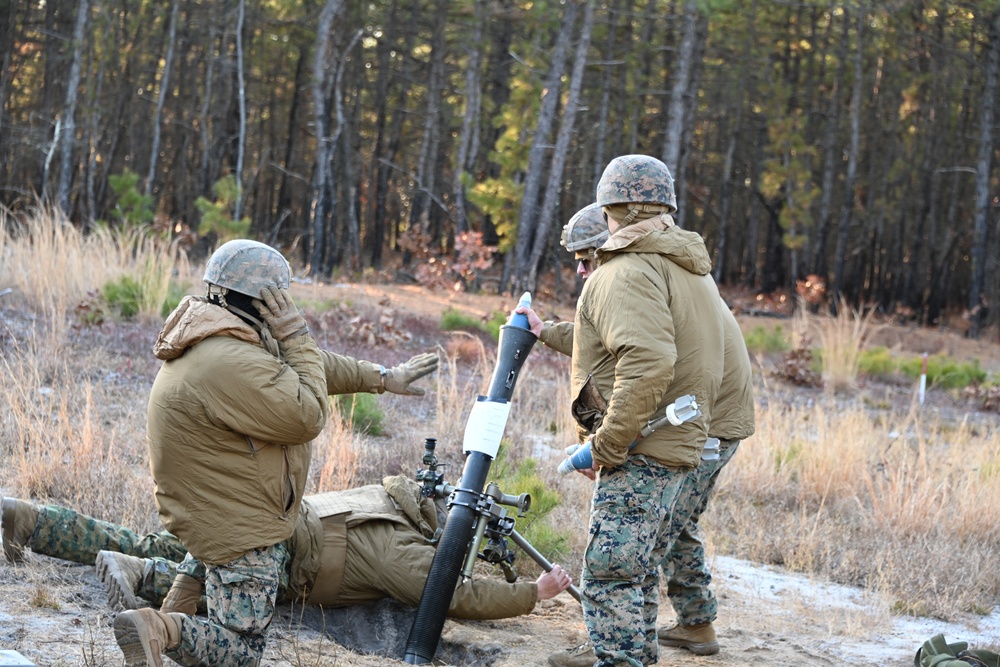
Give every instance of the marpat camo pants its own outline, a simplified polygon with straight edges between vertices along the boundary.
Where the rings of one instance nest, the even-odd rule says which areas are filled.
[[[658,609],[659,565],[667,553],[670,518],[687,470],[666,467],[644,456],[629,456],[625,463],[613,469],[601,471],[593,496],[589,542],[585,553],[581,592],[585,623],[598,660],[596,667],[636,667],[657,662],[656,615]]]
[[[284,543],[265,548],[255,549],[224,565],[206,565],[206,594],[208,609],[208,619],[188,615],[182,622],[182,639],[179,648],[166,653],[172,660],[188,667],[256,667],[260,663],[266,643],[267,632],[275,611],[275,604],[282,573],[286,571],[289,557]]]
[[[678,624],[686,626],[715,621],[717,617],[717,600],[710,588],[712,577],[706,565],[704,547],[699,535],[699,519],[706,508],[721,470],[732,458],[740,444],[740,440],[723,440],[720,444],[719,459],[703,461],[697,469],[689,471],[683,483],[672,517],[668,539],[674,543],[663,562],[663,576],[668,582],[668,596],[677,615]]]

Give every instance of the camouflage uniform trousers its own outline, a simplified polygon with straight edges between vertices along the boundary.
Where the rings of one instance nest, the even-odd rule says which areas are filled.
[[[595,488],[592,505],[589,542],[585,553],[581,592],[585,623],[598,660],[594,667],[638,666],[657,662],[658,648],[655,632],[659,590],[659,564],[667,553],[670,516],[686,474],[685,470],[666,467],[645,456],[629,456],[625,463],[615,468],[602,470]]]
[[[182,622],[181,645],[165,654],[179,664],[187,666],[224,667],[255,667],[260,664],[266,643],[268,629],[275,612],[275,605],[282,574],[287,571],[289,556],[286,546],[282,543],[270,547],[254,549],[223,565],[206,565],[206,583],[208,618],[185,616]]]
[[[676,613],[678,624],[686,626],[716,621],[717,615],[717,600],[710,588],[712,577],[706,565],[704,546],[699,534],[699,519],[705,510],[714,490],[720,472],[733,457],[739,444],[740,440],[722,440],[720,444],[719,459],[703,461],[698,468],[689,471],[683,483],[672,518],[667,541],[673,544],[662,563],[663,577],[667,582],[667,594]]]
[[[176,563],[185,558],[186,550],[178,538],[166,531],[141,535],[121,525],[96,519],[68,508],[55,505],[39,506],[39,516],[29,544],[33,552],[51,557],[89,565],[94,565],[98,551],[104,550],[118,552],[141,558],[151,559],[152,567],[145,572],[138,591],[141,597],[159,604],[169,591],[178,568]],[[203,565],[195,561],[181,567],[181,571],[201,580],[205,578]]]

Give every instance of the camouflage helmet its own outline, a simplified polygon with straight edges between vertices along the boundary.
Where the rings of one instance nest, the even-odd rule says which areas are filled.
[[[665,164],[661,161],[650,156],[633,154],[618,157],[611,161],[605,169],[598,184],[596,193],[598,205],[602,207],[617,204],[656,204],[666,207],[669,213],[677,210],[674,188],[674,180]]]
[[[568,251],[573,252],[601,247],[609,235],[609,230],[601,209],[596,202],[585,207],[573,215],[564,227],[562,232],[561,243]]]
[[[289,288],[291,273],[289,263],[276,249],[262,243],[245,239],[228,241],[217,249],[209,259],[203,280],[210,285],[214,285],[256,298],[260,297],[262,288],[266,287]]]

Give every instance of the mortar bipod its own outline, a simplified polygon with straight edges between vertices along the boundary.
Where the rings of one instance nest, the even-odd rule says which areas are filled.
[[[512,567],[514,555],[507,547],[506,537],[514,530],[515,518],[508,516],[504,505],[517,508],[517,516],[523,517],[531,507],[531,495],[526,493],[518,496],[513,496],[502,493],[495,482],[490,482],[480,498],[476,508],[477,514],[472,538],[461,573],[463,584],[472,578],[475,561],[479,558],[496,565],[500,565],[508,582],[516,581],[517,576]],[[481,553],[484,537],[488,538],[487,548]]]

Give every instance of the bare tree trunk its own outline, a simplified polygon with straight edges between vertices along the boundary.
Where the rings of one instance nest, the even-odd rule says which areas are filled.
[[[469,44],[469,56],[465,73],[465,107],[458,145],[453,185],[454,207],[454,221],[456,232],[466,231],[469,227],[465,205],[465,185],[463,180],[476,157],[474,150],[477,146],[477,138],[481,112],[481,78],[480,69],[482,57],[483,28],[486,14],[486,0],[474,0],[474,23],[471,40]]]
[[[608,13],[608,26],[603,55],[608,62],[602,63],[601,88],[597,126],[597,135],[595,140],[593,185],[598,183],[603,172],[609,161],[605,158],[607,141],[609,111],[611,103],[611,86],[613,74],[617,67],[614,61],[618,43],[617,38],[618,30],[617,21],[619,0],[612,0]]]
[[[164,104],[170,87],[170,78],[176,40],[177,20],[179,9],[179,0],[173,0],[171,11],[166,54],[164,58],[164,64],[160,79],[156,109],[152,125],[153,135],[151,145],[149,166],[145,183],[145,192],[149,195],[154,194],[155,178],[158,160],[161,134],[161,128]]]
[[[283,221],[293,213],[293,207],[290,192],[289,180],[295,154],[297,131],[300,122],[299,113],[305,76],[307,55],[305,49],[300,47],[296,61],[292,99],[288,114],[287,136],[285,138],[285,149],[280,172],[274,223],[268,235],[268,242],[273,245],[277,242],[277,236]]]
[[[695,39],[694,50],[691,57],[692,65],[686,93],[683,99],[683,128],[681,136],[681,152],[675,173],[675,192],[681,193],[686,192],[687,168],[687,163],[691,153],[691,142],[696,120],[697,102],[697,95],[704,66],[704,52],[708,31],[708,16],[698,11],[696,15],[695,28]],[[678,226],[685,227],[688,206],[679,208],[675,215],[675,221]]]
[[[844,185],[844,199],[839,224],[835,258],[836,262],[830,302],[832,308],[835,312],[842,294],[847,248],[848,235],[854,207],[854,185],[856,180],[858,160],[860,149],[860,124],[862,85],[864,74],[862,68],[862,55],[864,40],[864,27],[867,20],[867,11],[863,8],[858,11],[856,46],[853,59],[854,75],[850,111],[850,123],[851,131],[847,170]],[[849,15],[845,8],[845,22]]]
[[[417,166],[416,183],[417,190],[410,213],[410,225],[428,232],[432,232],[430,215],[437,172],[437,161],[440,148],[441,102],[441,95],[445,80],[445,70],[446,35],[445,30],[448,0],[438,0],[435,17],[430,60],[430,72],[427,90],[427,107],[423,133]],[[439,233],[433,233],[434,241],[440,241]]]
[[[359,29],[338,59],[338,65],[334,81],[333,96],[335,117],[337,124],[331,143],[331,154],[342,144],[343,150],[342,189],[345,195],[345,203],[343,207],[346,218],[345,224],[347,232],[346,244],[351,268],[359,268],[361,259],[360,254],[359,225],[355,205],[354,193],[355,191],[351,161],[353,157],[347,123],[343,108],[343,84],[344,72],[347,61],[347,55],[360,40],[364,33],[364,29]]]
[[[979,338],[984,317],[985,264],[988,236],[987,232],[990,192],[990,177],[994,147],[993,130],[998,78],[1000,74],[1000,12],[994,12],[990,19],[988,52],[986,66],[986,80],[981,98],[980,131],[977,164],[977,179],[975,203],[975,213],[971,259],[972,277],[967,302],[971,316],[968,334],[970,338]]]
[[[398,136],[398,128],[404,113],[395,113],[392,130],[397,130],[395,135],[387,128],[388,104],[390,85],[392,78],[392,43],[387,35],[396,33],[398,3],[393,0],[390,5],[386,29],[378,42],[376,63],[378,68],[378,76],[376,84],[376,110],[375,137],[369,187],[373,192],[368,196],[372,203],[366,232],[365,245],[375,268],[381,268],[383,248],[386,240],[386,205],[390,166],[395,157],[395,144],[387,137]],[[404,81],[409,80],[410,59],[403,59],[403,70],[400,79]],[[409,53],[411,48],[412,31],[407,31],[403,53]]]
[[[234,220],[239,221],[242,217],[245,195],[243,185],[243,170],[245,158],[246,142],[246,124],[247,123],[245,69],[243,47],[243,38],[245,18],[245,0],[238,0],[238,14],[235,39],[237,58],[238,95],[239,121],[239,134],[237,150],[237,161],[234,175],[237,185],[237,194],[234,209]]]
[[[845,13],[841,39],[837,54],[838,65],[836,71],[834,83],[829,95],[826,117],[826,131],[823,141],[823,171],[817,227],[813,240],[812,272],[825,277],[827,269],[826,238],[831,224],[833,191],[839,154],[836,143],[839,119],[840,100],[839,96],[843,82],[850,45],[850,23]]]
[[[543,255],[548,248],[551,240],[549,233],[562,188],[564,167],[575,124],[575,117],[579,104],[593,25],[593,0],[584,0],[584,14],[580,37],[574,57],[574,62],[569,86],[568,97],[558,135],[551,165],[540,217],[538,222],[527,270],[525,289],[532,291],[536,290],[538,273]]]
[[[554,45],[550,67],[544,85],[544,93],[528,159],[517,230],[517,237],[513,260],[509,275],[514,280],[515,293],[525,289],[530,254],[538,223],[538,201],[544,170],[545,153],[550,149],[549,140],[559,100],[560,83],[565,71],[567,54],[578,9],[576,2],[571,2],[566,5],[564,17]]]
[[[686,0],[683,12],[681,41],[674,66],[671,92],[669,100],[662,155],[663,161],[671,171],[676,182],[681,155],[682,139],[684,132],[684,118],[685,98],[689,93],[689,87],[693,65],[693,57],[696,46],[696,32],[698,16],[697,0]],[[683,208],[683,193],[676,192],[679,208]]]
[[[208,32],[209,36],[205,54],[205,81],[201,107],[199,115],[199,128],[202,144],[200,179],[199,188],[203,196],[211,192],[211,164],[213,149],[211,114],[211,104],[215,83],[215,74],[217,55],[217,11],[218,3],[211,3]]]
[[[313,74],[312,87],[317,143],[314,170],[310,220],[312,236],[310,251],[310,273],[315,276],[324,275],[326,270],[325,259],[328,255],[327,223],[330,206],[330,194],[328,187],[331,156],[328,119],[329,115],[324,84],[327,79],[328,57],[333,23],[343,5],[343,0],[327,0],[320,14],[313,57]]]
[[[15,20],[19,2],[9,0],[3,5],[4,11],[0,21],[0,45],[2,45],[2,58],[0,58],[0,96],[0,155],[6,154],[6,140],[7,136],[4,131],[5,117],[4,113],[7,107],[7,89],[14,74],[12,66],[14,46],[19,40],[19,24]]]
[[[56,195],[56,202],[66,216],[70,216],[70,192],[74,170],[73,159],[73,149],[75,142],[75,118],[81,75],[83,50],[85,46],[85,30],[88,20],[89,0],[78,0],[76,21],[73,36],[73,53],[62,116],[62,126],[60,139],[60,173]]]

